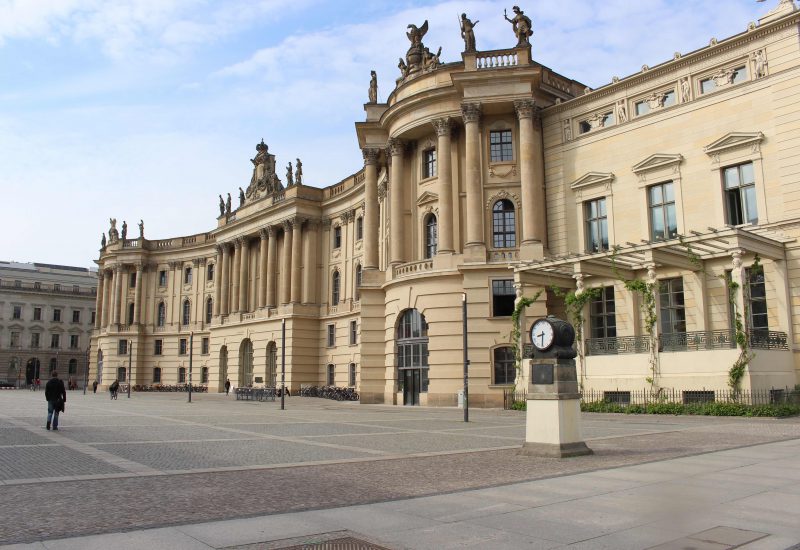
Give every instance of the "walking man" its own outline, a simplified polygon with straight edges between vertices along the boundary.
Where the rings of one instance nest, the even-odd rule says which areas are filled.
[[[224,384],[226,395],[228,395],[230,390],[231,384],[230,380],[226,378],[225,384]]]
[[[54,431],[58,431],[58,422],[59,414],[63,409],[64,404],[66,400],[66,391],[63,381],[58,378],[58,373],[54,370],[51,374],[51,378],[47,383],[45,387],[45,395],[48,405],[48,412],[46,425],[46,429],[51,430],[51,424]]]

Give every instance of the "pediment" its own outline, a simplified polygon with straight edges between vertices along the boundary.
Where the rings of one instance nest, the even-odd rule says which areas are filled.
[[[422,206],[427,204],[434,203],[438,202],[438,194],[426,191],[417,199],[417,206]]]
[[[648,171],[657,169],[661,169],[672,166],[676,167],[683,161],[684,157],[680,154],[653,154],[632,167],[632,171],[637,174]]]
[[[577,180],[570,184],[571,189],[576,190],[590,187],[603,185],[609,188],[616,176],[612,173],[589,172]]]
[[[709,155],[717,154],[730,149],[748,147],[758,147],[765,137],[762,132],[732,132],[704,147],[705,153]]]

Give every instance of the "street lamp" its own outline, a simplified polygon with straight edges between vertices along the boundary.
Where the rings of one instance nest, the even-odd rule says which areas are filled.
[[[286,334],[285,317],[282,320],[282,336],[281,369],[281,410],[285,410],[285,395],[286,391],[285,384],[285,338]]]
[[[468,342],[467,333],[468,329],[467,324],[467,297],[466,293],[462,293],[462,320],[463,342],[463,400],[464,422],[469,422],[468,391],[468,368],[469,364],[468,353]]]
[[[89,362],[90,356],[90,344],[86,350],[85,364],[84,383],[83,390],[83,394],[86,395],[86,391],[88,383]]]
[[[189,341],[189,366],[188,381],[189,385],[188,390],[188,402],[191,403],[192,401],[192,375],[193,353],[193,331],[191,331]]]
[[[127,397],[129,398],[131,397],[132,375],[132,340],[128,340],[128,345],[129,358],[128,367],[128,388]]]

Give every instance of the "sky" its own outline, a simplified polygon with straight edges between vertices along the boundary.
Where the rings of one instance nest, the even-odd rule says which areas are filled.
[[[514,4],[494,1],[213,0],[0,0],[0,260],[93,267],[110,216],[128,223],[129,237],[138,237],[138,220],[144,220],[146,238],[161,239],[210,231],[216,227],[219,194],[231,193],[237,205],[238,187],[248,187],[256,144],[263,138],[277,158],[278,174],[284,181],[286,163],[302,159],[305,184],[326,188],[362,168],[363,162],[353,124],[363,120],[371,69],[378,71],[379,101],[385,101],[399,75],[396,62],[407,50],[406,26],[428,20],[430,29],[423,41],[433,51],[442,46],[441,62],[460,61],[463,45],[456,17],[464,11],[474,22],[478,51],[514,47],[515,38],[502,13]],[[676,51],[686,53],[738,33],[778,4],[776,0],[544,0],[519,4],[533,22],[533,59],[557,72],[595,88],[672,58]]]

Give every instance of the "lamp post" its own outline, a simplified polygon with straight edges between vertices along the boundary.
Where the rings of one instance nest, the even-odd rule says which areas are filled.
[[[132,340],[128,340],[128,345],[129,358],[128,367],[128,377],[127,375],[128,382],[128,386],[127,397],[129,398],[131,397],[132,375]]]
[[[89,362],[90,354],[90,344],[86,350],[85,364],[84,383],[83,390],[83,394],[86,395],[86,391],[88,383]]]
[[[462,293],[462,320],[463,342],[463,400],[464,422],[469,422],[468,389],[468,368],[469,364],[468,353],[468,340],[467,333],[468,329],[467,320],[467,298],[466,293]]]
[[[193,331],[191,331],[189,341],[189,361],[188,384],[188,402],[191,403],[192,401],[192,376],[193,354]]]
[[[281,336],[282,340],[281,363],[281,410],[285,410],[285,342],[286,329],[285,324],[285,317],[282,321],[282,329]]]

